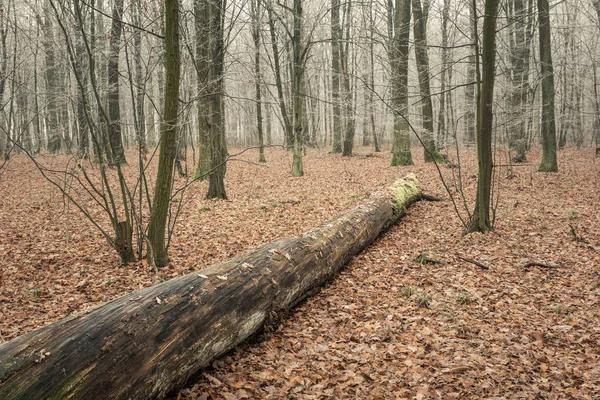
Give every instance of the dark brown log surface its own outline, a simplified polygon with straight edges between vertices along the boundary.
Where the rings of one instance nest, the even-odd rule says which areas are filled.
[[[353,209],[299,237],[284,239],[264,245],[241,257],[130,294],[80,314],[72,316],[19,337],[0,345],[0,399],[143,399],[164,397],[171,389],[184,383],[188,377],[260,330],[274,314],[288,310],[331,277],[355,255],[372,242],[386,229],[406,213],[407,207],[421,198],[421,190],[415,176],[409,176],[395,184],[390,192],[378,194]]]

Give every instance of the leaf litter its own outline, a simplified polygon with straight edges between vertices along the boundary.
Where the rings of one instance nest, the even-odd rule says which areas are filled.
[[[426,192],[446,199],[442,203],[419,202],[410,209],[407,216],[357,257],[323,290],[300,305],[274,332],[264,333],[219,359],[174,396],[181,399],[312,398],[503,398],[594,399],[600,397],[600,257],[599,163],[588,150],[569,149],[559,152],[559,174],[538,174],[535,165],[514,168],[511,175],[505,166],[497,169],[499,197],[494,232],[463,236],[462,227],[432,165],[425,165],[415,151],[416,167],[390,168],[388,153],[349,158],[313,151],[305,159],[305,178],[291,178],[289,154],[279,150],[267,150],[268,168],[245,163],[230,163],[226,179],[229,201],[205,201],[206,182],[193,185],[186,195],[186,202],[170,248],[171,265],[156,273],[142,260],[121,268],[117,255],[82,216],[68,207],[22,156],[10,161],[0,183],[0,333],[3,341],[138,289],[203,268],[279,238],[301,234],[350,208],[409,172],[415,172]],[[463,183],[469,202],[473,199],[476,182],[476,160],[471,152],[461,155]],[[64,166],[66,158],[52,156],[42,161],[54,167]],[[414,259],[423,254],[441,262],[424,264]],[[528,262],[560,267],[550,269],[534,266],[523,268]],[[490,268],[486,271],[463,259],[474,260]],[[441,168],[449,182],[455,170]],[[540,159],[539,151],[530,155],[533,165]]]

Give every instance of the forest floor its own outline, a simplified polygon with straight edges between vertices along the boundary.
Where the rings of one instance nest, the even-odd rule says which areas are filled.
[[[194,183],[188,190],[170,250],[172,265],[155,273],[142,261],[121,268],[118,257],[92,225],[49,184],[24,156],[17,156],[6,165],[0,180],[0,343],[76,312],[136,290],[225,260],[278,238],[299,235],[346,210],[407,173],[415,171],[426,192],[443,197],[443,203],[420,202],[411,207],[406,217],[360,254],[318,294],[305,301],[276,330],[242,345],[217,361],[173,398],[189,399],[295,398],[299,399],[344,398],[447,398],[600,399],[600,159],[594,159],[591,150],[566,149],[559,153],[559,173],[547,174],[535,172],[541,155],[532,151],[530,164],[513,168],[497,166],[494,193],[499,194],[494,232],[463,236],[463,227],[433,165],[424,165],[419,150],[414,151],[416,166],[389,168],[389,152],[371,154],[369,149],[359,147],[357,156],[346,158],[312,150],[305,159],[305,178],[292,178],[290,172],[291,156],[281,150],[267,149],[267,167],[249,163],[257,156],[249,151],[228,165],[226,181],[229,201],[204,201],[207,182]],[[471,209],[476,178],[476,160],[473,151],[461,153],[462,183]],[[67,157],[39,157],[39,162],[63,170]],[[456,168],[440,167],[455,197]],[[441,262],[423,264],[415,259],[421,253]],[[522,267],[530,261],[557,268]],[[489,266],[488,271],[460,257]],[[462,199],[456,205],[465,217]],[[102,224],[102,216],[91,208]],[[505,162],[499,154],[497,165]]]

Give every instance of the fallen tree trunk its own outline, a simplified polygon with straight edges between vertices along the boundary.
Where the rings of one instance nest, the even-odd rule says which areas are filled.
[[[130,294],[78,315],[70,317],[26,334],[0,345],[0,399],[143,399],[164,397],[170,390],[184,383],[188,377],[260,330],[277,313],[288,310],[331,277],[354,256],[405,213],[408,206],[419,199],[422,193],[414,174],[394,184],[390,192],[376,195],[353,209],[299,237],[284,239],[265,245],[241,257]]]

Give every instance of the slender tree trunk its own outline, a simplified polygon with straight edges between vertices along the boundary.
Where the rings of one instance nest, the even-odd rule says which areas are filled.
[[[351,56],[350,51],[350,46],[351,40],[350,35],[350,31],[352,23],[352,0],[347,0],[344,6],[345,36],[344,43],[340,48],[340,55],[342,71],[343,75],[344,91],[345,121],[345,128],[342,152],[343,156],[352,156],[354,139],[356,127],[356,123],[351,80],[352,72],[350,69]]]
[[[304,175],[303,167],[302,154],[304,123],[304,112],[305,102],[303,89],[304,69],[304,61],[302,43],[302,31],[303,17],[302,0],[293,0],[293,33],[292,40],[293,62],[293,115],[294,137],[293,158],[292,175],[298,177]]]
[[[90,150],[89,141],[89,129],[86,114],[87,113],[86,109],[85,98],[86,94],[84,90],[77,90],[77,105],[76,107],[78,131],[78,156],[88,158]],[[80,35],[75,35],[74,39],[75,43],[75,60],[76,64],[74,73],[78,75],[78,79],[81,81],[83,87],[87,89],[88,81],[88,74],[84,72],[89,68],[87,61],[87,56],[84,44],[83,39]],[[80,32],[85,26],[85,18],[81,21],[76,22],[81,25],[78,29]]]
[[[421,0],[412,0],[414,20],[415,50],[415,55],[419,79],[419,85],[421,97],[422,125],[423,129],[422,134],[422,141],[424,145],[424,158],[425,162],[432,162],[441,158],[437,150],[434,138],[433,111],[430,88],[429,57],[428,58],[426,27],[428,15],[428,7],[421,8]]]
[[[493,100],[495,73],[496,47],[495,41],[496,19],[499,0],[486,0],[483,28],[482,53],[482,60],[483,70],[478,124],[479,128],[477,137],[478,157],[478,165],[479,171],[478,175],[476,203],[468,231],[473,232],[486,232],[492,230],[492,222],[490,216],[492,173],[492,142],[493,120]],[[475,0],[473,0],[473,8],[475,5]]]
[[[3,151],[0,156],[7,160],[9,159],[11,155],[12,143],[22,144],[18,132],[18,128],[16,123],[15,110],[16,87],[17,79],[17,52],[18,38],[16,34],[17,32],[17,20],[14,14],[14,1],[13,4],[9,5],[8,12],[13,11],[13,22],[12,24],[14,29],[13,34],[12,65],[13,74],[10,85],[9,108],[8,113],[4,112],[5,124],[4,131],[7,140],[11,145],[5,144]],[[3,43],[3,52],[6,48],[6,42]],[[2,39],[5,40],[6,36]]]
[[[33,61],[33,66],[34,70],[33,73],[34,113],[35,113],[33,122],[35,141],[33,151],[35,154],[39,154],[42,144],[42,133],[40,113],[39,100],[38,68],[38,48],[36,45],[33,51],[34,60]],[[36,41],[39,42],[40,40],[40,25],[39,20],[36,26]],[[2,101],[2,94],[0,94],[0,101]]]
[[[46,99],[47,105],[46,110],[46,132],[48,144],[48,150],[54,153],[58,153],[62,145],[62,139],[59,129],[59,104],[58,87],[59,71],[57,70],[54,40],[54,34],[51,19],[52,19],[49,0],[46,0],[43,35],[43,45],[45,53],[45,69],[46,91]]]
[[[446,116],[446,84],[447,68],[449,68],[448,59],[448,25],[450,0],[444,0],[442,14],[442,50],[441,61],[442,63],[440,75],[440,84],[439,107],[437,133],[437,143],[439,144],[444,142],[444,138],[447,137]]]
[[[210,129],[209,116],[208,112],[210,99],[208,95],[209,75],[209,70],[211,61],[210,40],[209,11],[209,3],[205,0],[194,0],[194,10],[196,41],[196,58],[195,62],[197,85],[197,94],[198,146],[198,165],[194,178],[203,180],[208,179],[208,173],[210,170],[210,153],[208,145],[208,137]]]
[[[112,13],[111,35],[109,40],[110,46],[107,69],[108,85],[108,114],[109,118],[108,129],[108,133],[112,154],[112,158],[111,163],[115,165],[126,163],[122,138],[119,83],[119,65],[120,41],[122,30],[122,24],[124,0],[115,0]]]
[[[549,11],[549,7],[548,0],[538,0],[539,32],[541,73],[542,77],[542,114],[541,129],[543,149],[543,155],[539,170],[543,172],[557,172],[558,168],[556,154],[557,149],[556,136],[554,102],[554,78],[552,58],[550,26]]]
[[[411,0],[396,0],[394,5],[388,0],[388,29],[390,33],[391,41],[389,53],[392,70],[392,103],[394,107],[394,124],[391,166],[413,165],[411,152],[410,133],[408,119],[408,74],[409,52],[410,18]]]
[[[365,124],[365,129],[369,131],[373,144],[375,152],[380,152],[379,143],[376,132],[373,96],[375,89],[375,62],[374,53],[375,41],[374,39],[375,23],[373,16],[373,2],[372,0],[367,3],[367,18],[369,41],[368,63],[369,67],[368,79],[365,81],[369,83],[366,88],[367,98],[365,107],[368,107],[368,121],[367,119],[368,128]]]
[[[6,46],[8,31],[4,5],[4,1],[0,0],[0,8],[3,12],[0,12],[0,62],[0,104],[4,104],[4,94],[6,87],[7,65],[8,65],[7,58],[7,51]],[[0,135],[0,158],[4,158],[7,148],[8,142],[7,133],[3,131]]]
[[[333,130],[332,153],[342,153],[342,130],[341,107],[341,86],[340,79],[342,74],[341,57],[341,46],[340,42],[341,38],[340,13],[340,0],[332,0],[331,5],[331,21],[332,71],[332,92],[333,114]]]
[[[146,120],[144,102],[145,104],[146,82],[143,73],[142,50],[142,38],[140,29],[135,29],[133,34],[135,53],[134,61],[136,88],[135,97],[136,95],[136,117],[137,127],[136,125],[137,140],[139,148],[143,153],[147,153]],[[133,2],[134,12],[134,17],[135,25],[141,26],[142,22],[141,21],[142,5],[137,2]]]
[[[223,81],[225,49],[223,28],[225,7],[225,0],[210,0],[209,23],[211,35],[210,47],[212,55],[211,62],[209,69],[209,93],[210,101],[208,114],[210,119],[209,141],[210,161],[211,172],[209,175],[209,186],[206,198],[210,199],[214,198],[227,199],[224,180],[226,169],[225,160],[226,152],[224,122]]]
[[[271,106],[267,103],[266,104],[266,137],[267,145],[270,146],[272,145],[272,110]]]
[[[108,135],[108,131],[109,119],[106,113],[107,90],[106,86],[107,80],[107,64],[104,56],[106,52],[106,42],[105,37],[107,34],[104,29],[103,16],[99,14],[103,11],[103,0],[96,0],[96,7],[99,12],[96,16],[96,11],[92,9],[90,28],[90,38],[91,56],[87,55],[91,64],[92,60],[95,66],[99,66],[92,68],[90,78],[98,93],[97,106],[98,136],[98,144],[96,150],[96,159],[99,160],[103,159],[105,155],[110,161],[112,158],[112,152]],[[93,5],[95,0],[92,0]]]
[[[267,10],[269,22],[271,43],[273,54],[273,67],[275,76],[280,112],[282,117],[284,130],[284,137],[286,146],[289,150],[293,147],[294,137],[292,122],[288,114],[287,106],[285,100],[280,62],[279,48],[277,40],[275,20],[273,13],[273,7],[272,0],[268,0]]]
[[[179,45],[179,0],[165,0],[165,23],[166,75],[164,113],[163,121],[161,125],[161,134],[159,163],[154,196],[148,228],[148,238],[152,247],[149,251],[149,256],[156,266],[161,267],[167,265],[169,261],[165,244],[166,223],[170,205],[170,199],[173,175],[173,166],[176,155],[179,95],[180,73],[181,67]]]
[[[449,91],[445,94],[446,98],[446,128],[448,133],[453,136],[453,140],[457,141],[456,134],[456,119],[454,105],[453,96],[454,90]],[[448,53],[447,80],[447,87],[453,87],[453,75],[454,67],[453,52],[451,49]],[[447,136],[446,141],[447,143]]]
[[[372,136],[370,132],[370,114],[369,116],[370,105],[373,100],[373,96],[372,87],[370,83],[370,71],[371,67],[370,62],[370,49],[372,45],[369,23],[371,23],[370,16],[370,12],[372,5],[372,1],[363,3],[362,8],[362,30],[367,33],[368,40],[369,40],[368,48],[364,52],[364,70],[362,78],[364,88],[363,97],[363,124],[362,145],[366,147],[370,145]]]
[[[594,97],[595,115],[594,120],[592,126],[592,131],[593,139],[595,143],[597,151],[599,151],[598,148],[600,148],[600,97],[598,89],[598,85],[600,85],[597,72],[597,67],[595,63],[592,66],[593,70],[594,88]],[[600,7],[599,9],[599,18],[600,16]]]
[[[526,124],[527,96],[529,89],[528,81],[529,77],[530,36],[528,33],[528,21],[531,17],[530,10],[525,9],[524,0],[511,0],[510,8],[508,7],[509,13],[510,31],[511,39],[509,43],[510,52],[511,70],[512,92],[510,95],[511,109],[511,113],[516,122],[511,130],[509,137],[509,145],[515,154],[513,159],[518,162],[526,161],[527,139]]]
[[[465,101],[466,111],[464,121],[466,134],[465,139],[465,144],[470,147],[476,145],[476,114],[477,104],[475,96],[477,86],[476,65],[478,62],[475,47],[478,47],[478,34],[476,26],[476,20],[477,16],[475,7],[469,6],[470,14],[470,24],[471,42],[473,43],[473,47],[468,58],[467,73],[467,82],[468,84],[465,89]]]
[[[261,43],[260,26],[261,15],[260,6],[261,2],[258,0],[251,0],[252,35],[255,48],[255,82],[256,120],[259,145],[259,162],[266,162],[264,151],[264,143],[263,124],[262,109],[261,86],[262,77],[261,73],[260,62],[261,55],[260,54]]]

